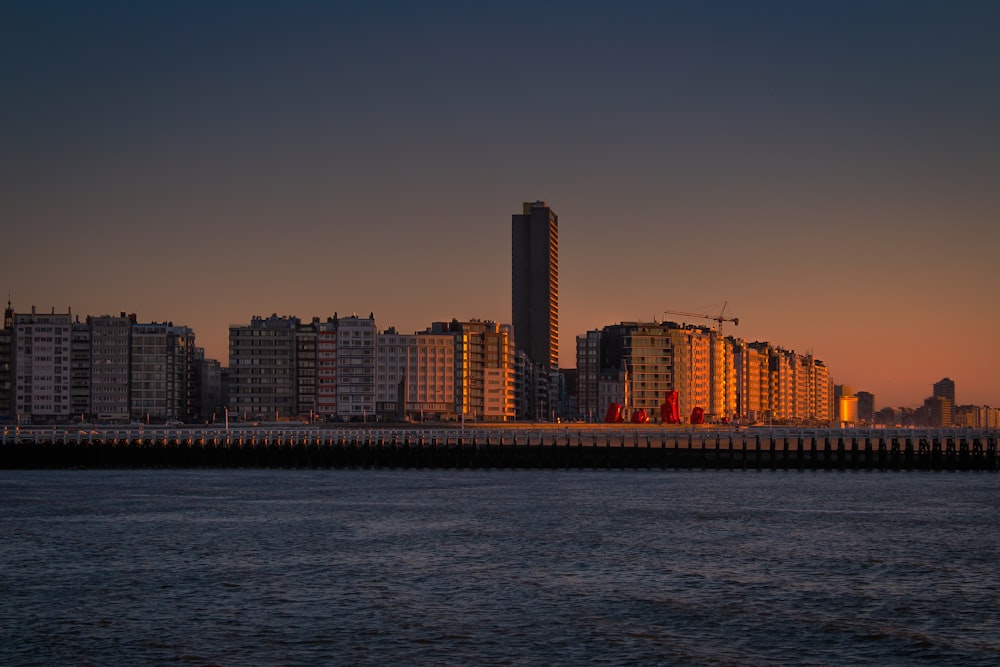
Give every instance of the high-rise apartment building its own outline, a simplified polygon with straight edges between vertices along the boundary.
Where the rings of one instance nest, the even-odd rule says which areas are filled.
[[[317,401],[317,351],[319,319],[314,317],[310,323],[299,323],[296,334],[296,415],[301,416],[309,415],[310,419],[314,418],[318,406]]]
[[[687,345],[687,333],[668,323],[649,323],[626,322],[604,327],[600,336],[600,363],[605,383],[617,378],[623,386],[613,389],[605,385],[604,395],[620,395],[625,401],[622,405],[628,413],[644,410],[651,419],[656,417],[668,391],[675,390],[679,372],[684,373],[685,381],[690,386],[690,370],[692,365],[703,367],[706,383],[709,359],[707,345],[696,361],[692,361],[691,349],[688,344],[682,353],[678,348]],[[602,416],[609,406],[604,404],[598,412]],[[690,394],[686,393],[683,399],[688,400]]]
[[[758,359],[753,384],[746,377],[746,368],[738,378],[735,357],[736,342],[707,327],[680,325],[673,322],[626,322],[609,326],[577,339],[577,361],[581,407],[587,404],[589,391],[587,378],[597,369],[597,405],[591,405],[584,414],[591,418],[601,419],[611,402],[620,403],[629,416],[642,409],[653,420],[657,419],[668,392],[677,391],[678,409],[685,420],[696,408],[700,408],[713,422],[728,419],[737,412],[738,381],[753,387],[758,401],[761,394],[761,364],[763,368],[763,381],[766,388],[766,356]],[[740,361],[750,368],[746,358]],[[599,349],[595,359],[593,348]],[[620,397],[610,402],[610,396]]]
[[[376,409],[386,418],[407,418],[419,421],[456,418],[455,403],[455,356],[456,348],[454,336],[450,334],[419,333],[404,335],[392,328],[379,334],[376,356],[377,377],[376,394]]]
[[[951,400],[945,397],[939,396],[926,398],[924,404],[925,416],[925,420],[930,427],[945,427],[952,426],[954,417],[953,412],[953,404]]]
[[[72,313],[62,313],[38,314],[33,306],[31,314],[13,314],[13,376],[14,412],[17,417],[41,423],[67,420],[72,413],[71,390]]]
[[[559,348],[558,311],[558,217],[543,201],[523,203],[523,213],[512,215],[512,319],[516,349],[524,351],[532,363],[545,370],[558,368]]]
[[[133,324],[131,336],[131,384],[130,413],[133,420],[168,420],[189,421],[195,417],[199,408],[196,384],[197,373],[195,339],[194,332],[188,327],[166,323]]]
[[[84,421],[94,419],[91,407],[91,327],[85,322],[74,321],[72,327],[71,362],[71,415]]]
[[[949,378],[946,377],[933,384],[933,392],[932,396],[935,398],[941,398],[948,399],[954,406],[955,400],[955,382]]]
[[[8,302],[4,316],[3,327],[0,331],[0,424],[9,421],[14,409],[13,388],[13,363],[14,359],[13,348],[13,306]]]
[[[865,391],[857,391],[856,394],[858,398],[858,418],[861,423],[870,425],[874,423],[874,419],[876,412],[875,397],[872,393]]]
[[[740,419],[747,420],[750,424],[771,417],[771,408],[769,386],[769,369],[770,347],[768,343],[757,341],[749,343],[741,340],[734,347],[735,384],[737,389],[737,406],[736,411]]]
[[[810,366],[810,383],[806,390],[810,393],[809,407],[810,411],[804,418],[808,422],[818,424],[828,422],[834,417],[833,398],[833,381],[830,376],[828,367],[821,361],[807,354],[805,358]]]
[[[588,421],[596,421],[601,419],[603,412],[599,391],[601,373],[600,348],[601,330],[592,330],[581,336],[577,336],[576,341],[577,379],[577,405],[578,413]]]
[[[795,393],[795,371],[793,364],[795,353],[786,349],[771,347],[769,351],[769,387],[771,410],[768,419],[785,423],[790,423],[794,417]]]
[[[268,318],[253,317],[249,326],[234,325],[230,326],[229,345],[230,390],[229,401],[230,412],[237,418],[274,420],[294,417],[297,409],[296,342],[300,323],[298,318],[273,315]]]
[[[336,317],[317,324],[317,339],[316,346],[317,350],[316,369],[316,414],[323,419],[329,419],[335,417],[337,413],[337,332]]]
[[[954,381],[946,377],[933,384],[932,402],[927,405],[932,405],[930,421],[933,426],[950,426],[953,424],[955,403],[955,385]]]
[[[463,420],[501,422],[512,421],[515,416],[514,379],[515,355],[512,344],[510,326],[490,321],[472,320],[461,322],[454,319],[450,322],[434,322],[427,333],[448,334],[454,338],[454,400],[456,415]]]
[[[828,369],[823,362],[809,355],[800,355],[780,347],[773,347],[768,349],[770,357],[769,410],[766,419],[792,424],[816,423],[827,423],[836,417],[835,400],[832,382]]]
[[[800,424],[827,424],[834,416],[833,387],[827,367],[818,359],[772,346],[765,342],[751,342],[724,337],[717,331],[707,327],[681,325],[671,322],[625,323],[610,326],[577,339],[578,369],[582,374],[597,365],[599,372],[598,405],[602,416],[612,401],[621,404],[628,418],[641,409],[655,421],[667,392],[677,391],[678,410],[682,420],[689,420],[696,408],[701,408],[707,421],[720,422],[735,418],[753,423],[766,421]],[[599,359],[594,361],[587,350],[591,339],[600,347]]]
[[[355,315],[337,318],[337,360],[337,417],[343,420],[359,420],[364,421],[376,415],[376,324],[373,313],[365,319]]]
[[[198,415],[201,419],[212,423],[222,420],[227,402],[223,386],[223,377],[221,364],[218,360],[205,358],[204,348],[196,348],[195,361],[197,370],[198,402],[199,406]]]
[[[419,333],[413,335],[413,344],[407,347],[406,368],[403,394],[406,414],[415,417],[419,415],[426,416],[455,417],[455,347],[453,337],[448,335],[437,335],[426,333]]]
[[[408,374],[407,360],[409,347],[413,344],[414,334],[400,334],[393,326],[385,331],[378,333],[376,340],[376,412],[386,418],[403,418],[405,411],[403,393]],[[449,351],[451,351],[451,338],[447,340]]]
[[[129,420],[130,414],[130,389],[131,332],[135,318],[122,313],[118,316],[87,317],[90,333],[89,339],[90,343],[90,379],[89,412],[100,422]]]

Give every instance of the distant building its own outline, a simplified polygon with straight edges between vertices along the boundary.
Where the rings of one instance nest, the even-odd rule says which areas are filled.
[[[604,416],[600,399],[599,388],[601,372],[600,347],[601,330],[592,330],[576,338],[577,402],[577,411],[583,419],[589,422],[600,421]]]
[[[96,419],[92,412],[91,399],[91,373],[92,369],[91,358],[91,328],[87,323],[74,320],[72,327],[72,336],[70,369],[71,375],[71,412],[74,420],[79,419],[83,421]],[[131,385],[131,379],[130,374],[127,381],[130,397]]]
[[[321,419],[328,420],[337,416],[337,316],[332,317],[323,322],[316,323],[317,334],[316,385],[316,413]]]
[[[515,415],[515,355],[510,326],[490,321],[476,320],[463,321],[453,320],[449,322],[436,322],[425,332],[431,334],[446,334],[452,336],[454,347],[454,389],[455,413],[459,419],[475,421],[502,422],[514,421]]]
[[[336,415],[338,419],[345,421],[365,421],[370,418],[374,421],[376,410],[376,325],[373,312],[366,319],[355,315],[348,317],[341,317],[336,320],[337,368],[337,396]]]
[[[834,414],[833,401],[833,382],[827,366],[820,360],[815,358],[811,355],[803,355],[803,360],[810,367],[809,384],[805,389],[810,394],[809,407],[809,413],[803,416],[803,420],[809,424],[822,425],[829,423],[833,418]]]
[[[943,427],[952,426],[954,422],[953,407],[951,399],[944,397],[932,397],[926,399],[924,403],[924,408],[926,412],[927,425],[933,427]]]
[[[874,422],[876,425],[891,426],[901,425],[902,421],[902,417],[900,411],[891,407],[885,407],[880,409],[875,413]]]
[[[90,331],[90,348],[89,352],[90,380],[89,412],[99,422],[124,422],[130,420],[130,364],[132,356],[131,343],[132,328],[135,323],[135,316],[128,317],[124,312],[117,316],[87,317],[86,321]]]
[[[402,361],[405,372],[402,378],[402,392],[404,415],[412,419],[457,419],[456,402],[456,349],[454,336],[447,334],[436,334],[423,332],[412,335],[410,344],[406,346]]]
[[[606,381],[616,377],[622,384],[611,392],[606,387],[606,393],[629,399],[622,405],[627,417],[643,409],[651,420],[659,417],[659,408],[668,392],[676,388],[677,375],[692,374],[691,368],[700,369],[693,372],[704,380],[704,387],[695,379],[688,382],[692,392],[706,389],[709,359],[708,346],[699,354],[688,347],[684,350],[689,332],[678,329],[670,323],[646,322],[625,322],[604,327],[601,334],[601,368],[607,370]],[[681,404],[681,410],[691,410],[687,404],[691,394],[685,391]],[[601,419],[611,403],[601,406],[600,415]]]
[[[579,419],[582,415],[579,410],[577,393],[579,384],[577,369],[572,368],[570,369],[560,369],[559,374],[562,379],[560,387],[560,409],[556,412],[564,418],[574,420]]]
[[[769,345],[764,342],[752,342],[738,341],[733,347],[737,411],[740,418],[750,423],[759,423],[771,418],[771,409],[769,387]]]
[[[720,404],[726,392],[721,388],[725,380],[724,367],[732,367],[732,361],[721,362],[715,357],[731,347],[716,348],[717,332],[701,327],[680,326],[672,322],[625,322],[604,327],[600,335],[601,373],[605,383],[614,377],[623,384],[612,392],[605,386],[605,395],[616,395],[627,402],[621,403],[628,417],[642,409],[653,422],[659,419],[661,407],[670,391],[678,390],[678,406],[682,419],[687,419],[696,406],[720,421],[724,417],[709,412],[713,404]],[[610,403],[606,403],[599,411],[602,419]]]
[[[8,302],[4,316],[3,327],[0,331],[0,423],[8,423],[14,413],[13,370],[14,357],[13,350],[13,317],[14,313],[10,302]]]
[[[296,404],[295,415],[302,418],[308,417],[312,420],[318,407],[317,398],[317,354],[319,318],[313,318],[311,323],[299,323],[296,332],[295,340],[296,350],[295,358],[296,364]]]
[[[676,391],[679,416],[685,421],[699,408],[708,422],[723,423],[735,419],[751,423],[772,422],[791,424],[827,425],[834,416],[833,386],[827,365],[810,355],[802,355],[762,342],[749,342],[724,336],[714,328],[667,322],[622,322],[577,338],[577,364],[580,407],[585,407],[590,418],[603,419],[610,403],[619,403],[628,417],[641,410],[653,421],[660,419],[660,408],[669,392]],[[590,401],[590,384],[595,373],[599,379],[596,405]]]
[[[192,329],[170,323],[137,324],[135,314],[89,316],[82,322],[70,313],[39,314],[33,307],[30,314],[16,314],[8,302],[0,338],[0,397],[6,409],[0,409],[0,419],[17,420],[22,423],[61,423],[85,421],[114,424],[135,420],[193,420],[201,414],[201,388]],[[4,381],[11,383],[5,396]]]
[[[932,396],[935,398],[944,398],[950,400],[954,406],[955,400],[955,382],[949,378],[946,377],[933,384],[933,391]]]
[[[399,420],[406,419],[415,421],[456,419],[455,406],[455,341],[453,335],[431,333],[401,334],[391,327],[377,336],[376,367],[377,378],[376,393],[376,410],[382,418]]]
[[[856,392],[858,400],[858,419],[860,423],[869,425],[875,422],[876,409],[875,398],[872,393],[863,391]]]
[[[769,386],[771,413],[774,422],[789,424],[793,421],[794,408],[794,371],[792,367],[793,352],[780,348],[769,348]]]
[[[980,406],[968,405],[955,406],[953,413],[953,417],[954,425],[963,428],[981,428],[984,421],[983,417],[983,413]]]
[[[261,420],[291,419],[299,407],[296,394],[298,387],[296,375],[297,368],[296,345],[300,319],[293,317],[280,317],[272,314],[269,318],[253,317],[249,325],[231,325],[229,336],[229,410],[233,419]]]
[[[542,201],[523,203],[523,213],[512,215],[512,293],[513,323],[516,349],[525,351],[531,361],[543,368],[557,368],[559,353],[558,306],[558,216]]]
[[[19,420],[37,423],[66,422],[72,415],[71,389],[72,383],[71,365],[73,324],[71,312],[56,314],[54,308],[50,314],[39,314],[33,306],[30,314],[13,314],[12,327],[14,416]]]
[[[848,385],[835,385],[833,394],[836,404],[836,421],[843,426],[855,426],[859,421],[859,401],[852,386]]]
[[[632,404],[630,376],[624,358],[618,368],[602,368],[599,380],[599,402],[602,407],[600,414],[596,416],[595,421],[600,422],[604,420],[609,406],[616,404],[626,407]]]
[[[175,421],[190,422],[198,416],[196,352],[194,332],[188,327],[165,323],[137,323],[132,326],[131,345],[131,402],[130,411],[132,419],[138,421]]]
[[[559,357],[558,264],[558,216],[542,201],[524,203],[522,213],[512,215],[512,319],[515,350],[525,355],[515,364],[517,395],[515,413],[518,420],[547,421],[556,419],[560,403],[560,396],[563,379],[558,372]]]
[[[312,326],[316,340],[301,347],[306,360],[296,363],[301,368],[307,368],[309,374],[316,380],[296,385],[311,392],[307,400],[297,399],[301,417],[311,414],[322,419],[336,421],[372,421],[378,413],[376,383],[376,369],[377,331],[374,312],[363,318],[356,315],[341,318],[335,313],[324,321],[314,318]],[[300,333],[300,344],[304,335]]]
[[[955,385],[954,381],[946,377],[933,384],[933,388],[932,399],[941,399],[942,403],[936,400],[926,404],[931,409],[930,418],[932,426],[952,426],[954,419],[953,413],[955,404]]]
[[[377,334],[376,345],[376,412],[380,417],[398,420],[404,419],[405,415],[404,383],[407,377],[408,348],[412,343],[413,335],[399,334],[393,326],[386,330]],[[449,354],[453,353],[450,337],[447,344]]]
[[[212,424],[223,420],[225,409],[228,403],[223,390],[224,385],[223,370],[218,360],[205,358],[204,349],[196,348],[195,356],[197,371],[198,418]]]

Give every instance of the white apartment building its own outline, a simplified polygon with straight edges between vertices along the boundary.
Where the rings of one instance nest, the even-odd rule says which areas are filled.
[[[411,419],[456,419],[455,404],[455,337],[447,334],[435,334],[423,332],[408,336],[407,344],[401,349],[402,373],[395,378],[401,389],[400,394],[403,398],[405,415]]]
[[[337,318],[336,331],[336,417],[342,420],[361,420],[374,419],[376,412],[376,326],[373,313],[367,318],[361,318],[356,315]]]
[[[379,414],[388,418],[403,419],[420,420],[455,419],[454,393],[455,387],[455,344],[453,335],[427,333],[399,334],[393,327],[377,336],[376,367],[376,408]]]
[[[71,312],[56,314],[54,308],[50,314],[38,314],[33,306],[31,314],[13,314],[13,337],[14,411],[17,419],[24,418],[43,423],[68,420],[72,413],[71,391],[72,381],[71,366],[73,331],[72,316]]]

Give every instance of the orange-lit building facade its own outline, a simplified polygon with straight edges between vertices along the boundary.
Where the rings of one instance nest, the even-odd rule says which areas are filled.
[[[582,414],[590,420],[601,420],[611,402],[620,402],[628,416],[641,409],[655,420],[667,392],[676,390],[681,418],[687,421],[695,408],[702,408],[709,422],[738,421],[744,423],[828,424],[833,417],[832,385],[827,367],[819,360],[762,342],[749,342],[720,335],[714,328],[663,322],[626,322],[593,331],[577,339],[578,399]],[[589,384],[592,375],[599,377],[598,401],[591,400]]]

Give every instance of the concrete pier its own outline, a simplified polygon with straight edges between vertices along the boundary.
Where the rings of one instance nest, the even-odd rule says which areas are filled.
[[[0,469],[85,468],[375,468],[757,469],[984,470],[1000,470],[997,454],[997,430],[946,429],[895,430],[670,428],[646,426],[630,428],[579,425],[558,428],[549,426],[434,428],[339,428],[311,427],[288,429],[265,427],[223,428],[140,428],[68,429],[64,428],[4,429],[0,438]]]

